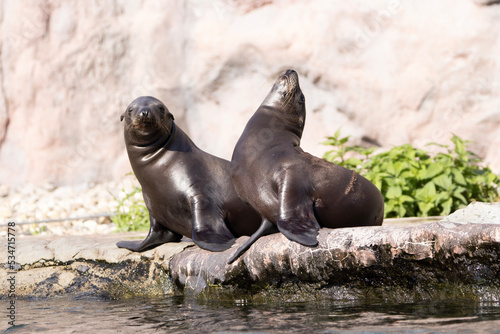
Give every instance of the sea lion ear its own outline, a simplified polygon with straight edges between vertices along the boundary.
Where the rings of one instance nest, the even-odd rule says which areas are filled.
[[[122,114],[120,117],[120,121],[124,121],[123,120],[125,116],[125,114]]]
[[[174,120],[174,118],[173,114],[169,113],[168,112],[168,116],[173,120]]]

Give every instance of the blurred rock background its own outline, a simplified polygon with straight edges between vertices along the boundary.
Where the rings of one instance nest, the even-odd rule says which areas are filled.
[[[343,135],[352,135],[358,143],[388,147],[409,142],[417,146],[431,142],[448,143],[452,133],[474,142],[471,146],[496,173],[500,172],[500,8],[496,1],[450,0],[377,0],[371,1],[303,0],[213,0],[125,0],[103,1],[29,0],[24,1],[1,0],[0,7],[0,180],[2,197],[10,197],[20,186],[77,186],[119,181],[131,170],[123,141],[123,131],[119,116],[133,99],[141,95],[154,95],[165,103],[181,126],[199,147],[217,156],[230,159],[233,148],[246,123],[268,92],[277,74],[283,69],[294,68],[299,72],[302,89],[306,97],[307,118],[302,143],[304,150],[320,156],[328,149],[320,143],[340,127]]]

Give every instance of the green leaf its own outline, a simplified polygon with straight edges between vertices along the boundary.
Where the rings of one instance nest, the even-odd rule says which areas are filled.
[[[459,137],[454,134],[453,135],[451,139],[451,140],[455,145],[454,151],[460,155],[463,156],[463,155],[467,155],[466,144],[468,142]]]
[[[435,203],[437,207],[438,206],[442,203],[450,199],[451,198],[451,194],[447,192],[441,192],[439,193],[438,193],[435,199]]]
[[[443,171],[443,167],[442,165],[437,163],[434,163],[430,165],[429,166],[424,172],[421,176],[422,179],[431,179],[442,172]]]
[[[451,212],[451,208],[453,203],[453,199],[450,197],[448,200],[441,204],[442,208],[443,208],[440,214],[440,215],[445,216],[449,215]]]
[[[406,164],[402,162],[397,162],[395,163],[394,164],[394,172],[396,176],[400,176],[401,172],[406,168]]]
[[[454,197],[460,200],[463,204],[467,205],[468,203],[466,199],[462,194],[466,189],[461,187],[457,187],[457,189],[453,191],[453,197]]]
[[[395,170],[394,165],[391,161],[390,163],[384,163],[384,165],[386,172],[392,175],[397,176]]]
[[[390,213],[394,211],[394,207],[395,205],[394,201],[390,200],[384,202],[384,207],[385,217],[390,216]]]
[[[422,188],[417,190],[416,193],[416,198],[424,202],[433,202],[436,196],[436,191],[435,184],[431,181],[430,181]]]
[[[361,159],[355,158],[350,158],[348,159],[344,162],[348,165],[354,166],[358,166],[363,164],[363,161]]]
[[[402,196],[402,190],[400,187],[394,186],[390,186],[387,191],[386,193],[386,197],[389,199],[395,199],[401,196]]]
[[[421,215],[419,215],[425,217],[429,216],[428,212],[434,207],[434,204],[432,203],[421,202],[417,204],[421,212]]]
[[[411,203],[415,202],[415,199],[407,195],[402,195],[400,198],[400,202],[403,203]]]
[[[406,213],[406,210],[404,206],[403,205],[399,205],[397,209],[398,209],[397,212],[399,217],[404,217]]]
[[[433,181],[435,184],[436,185],[447,191],[449,191],[451,192],[453,187],[453,183],[451,177],[443,174],[433,179]]]
[[[454,182],[458,184],[463,186],[467,186],[467,183],[463,175],[459,170],[455,169],[454,169],[450,172],[453,174],[453,178]]]
[[[344,144],[349,140],[349,136],[347,137],[345,137],[338,140],[340,145]]]
[[[490,172],[487,176],[487,185],[491,186],[493,184],[500,184],[499,179],[495,174],[491,173]]]

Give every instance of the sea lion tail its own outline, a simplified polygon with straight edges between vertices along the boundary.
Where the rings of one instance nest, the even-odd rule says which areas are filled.
[[[236,252],[229,260],[227,264],[231,264],[239,258],[244,252],[248,250],[253,243],[254,243],[262,236],[277,232],[278,231],[275,225],[268,220],[267,219],[263,219],[261,224],[258,230],[253,234],[250,237]]]

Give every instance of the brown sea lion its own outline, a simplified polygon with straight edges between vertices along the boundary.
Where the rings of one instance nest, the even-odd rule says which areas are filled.
[[[138,98],[131,103],[120,118],[125,121],[124,128],[125,143],[132,168],[142,188],[144,199],[150,218],[150,228],[148,236],[142,241],[121,241],[117,243],[118,247],[141,252],[165,243],[178,241],[184,236],[191,238],[199,247],[212,251],[222,251],[229,248],[238,236],[250,235],[256,231],[260,224],[260,217],[251,207],[237,196],[231,181],[229,172],[230,162],[219,158],[200,150],[181,129],[175,124],[173,116],[162,102],[153,97],[146,96]]]
[[[307,246],[316,246],[319,227],[334,228],[361,226],[382,225],[384,205],[382,196],[378,188],[365,178],[353,171],[310,155],[300,148],[300,142],[305,122],[305,98],[300,88],[297,72],[288,70],[279,77],[263,102],[248,122],[234,150],[231,163],[231,177],[238,195],[255,208],[262,218],[261,228],[231,257],[230,264],[264,233],[275,226],[289,239]]]

